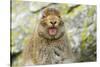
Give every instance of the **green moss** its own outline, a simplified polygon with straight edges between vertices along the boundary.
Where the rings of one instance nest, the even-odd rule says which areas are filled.
[[[18,37],[19,33],[20,32],[12,31],[11,32],[11,45],[14,45],[15,39]]]
[[[87,25],[88,21],[87,23],[87,19],[84,20],[83,29],[83,33],[82,31],[81,36],[82,40],[81,49],[84,49],[86,45],[87,34],[88,30]]]
[[[96,10],[96,6],[92,6],[94,7],[91,7],[88,11],[87,15],[89,16],[93,16],[93,15]]]
[[[87,39],[87,42],[90,43],[92,42],[94,38],[93,37],[92,35],[89,35]]]

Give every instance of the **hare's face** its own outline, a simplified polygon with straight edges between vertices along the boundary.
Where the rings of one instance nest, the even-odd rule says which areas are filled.
[[[61,37],[64,33],[64,23],[61,18],[60,16],[53,14],[51,14],[47,16],[43,18],[42,18],[38,28],[38,31],[39,35],[47,39],[57,39]]]

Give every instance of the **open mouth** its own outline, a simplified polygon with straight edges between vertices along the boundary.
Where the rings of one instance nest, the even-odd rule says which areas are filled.
[[[53,36],[57,34],[57,28],[55,27],[52,27],[48,28],[48,31],[49,35]]]

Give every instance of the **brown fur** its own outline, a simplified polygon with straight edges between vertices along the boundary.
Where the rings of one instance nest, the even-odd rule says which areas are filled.
[[[26,62],[29,62],[29,60],[31,61],[33,65],[36,64],[52,64],[63,63],[72,62],[73,60],[73,56],[70,43],[69,42],[68,38],[65,32],[64,22],[63,22],[61,18],[60,13],[59,11],[53,8],[48,8],[44,10],[39,25],[38,22],[35,30],[32,35],[28,45],[26,45],[25,49],[23,51],[23,56],[22,54],[24,65],[28,63]],[[56,27],[57,31],[56,35],[53,36],[49,35],[48,30],[49,27],[52,27],[52,24],[49,22],[52,22],[50,21],[55,22],[57,23],[53,26]]]

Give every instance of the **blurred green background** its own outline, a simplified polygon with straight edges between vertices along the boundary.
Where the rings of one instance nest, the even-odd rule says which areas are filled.
[[[22,1],[12,0],[11,3],[11,45],[10,43],[11,49],[11,58],[12,56],[11,60],[13,60],[13,57],[18,55],[19,52],[21,52],[28,41],[28,36],[33,32],[33,28],[34,28],[36,23],[39,22],[40,16],[41,18],[41,11],[45,8],[51,7],[59,9],[61,13],[63,20],[65,23],[65,25],[67,33],[69,36],[71,43],[73,51],[74,52],[77,54],[78,52],[81,56],[79,60],[80,62],[89,61],[96,61],[96,24],[97,16],[96,9],[96,5],[87,5],[77,4],[61,3],[50,3],[44,2],[28,1]]]

